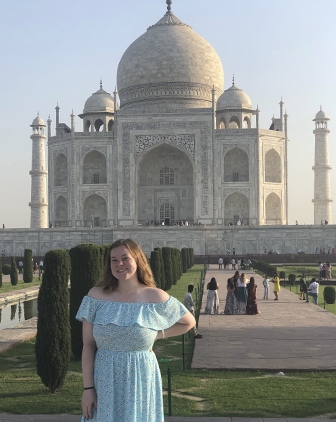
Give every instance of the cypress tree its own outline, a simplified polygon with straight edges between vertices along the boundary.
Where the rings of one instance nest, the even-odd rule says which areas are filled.
[[[182,257],[182,253],[180,249],[179,252],[179,264],[180,274],[180,278],[183,274],[183,270]]]
[[[44,260],[44,271],[38,298],[38,318],[35,351],[37,368],[37,372],[45,386],[53,393],[63,384],[69,367],[70,359],[70,335],[69,312],[68,301],[69,257],[66,251],[62,250],[52,250],[46,253]]]
[[[172,263],[171,256],[171,248],[167,247],[163,247],[162,250],[162,254],[164,266],[165,280],[165,291],[169,290],[172,286],[173,282]]]
[[[182,256],[182,263],[183,273],[186,273],[188,268],[188,261],[187,254],[188,256],[187,249],[188,248],[182,248],[181,252]]]
[[[29,319],[33,318],[33,300],[23,301],[24,307],[24,318],[25,320],[29,320]]]
[[[30,249],[25,249],[24,252],[23,271],[23,279],[25,283],[31,283],[33,280],[33,257],[32,250]]]
[[[10,276],[11,284],[13,285],[17,285],[18,283],[18,274],[17,267],[15,259],[15,257],[11,256],[11,269]]]
[[[188,248],[189,262],[189,267],[190,269],[193,265],[193,248]]]
[[[15,319],[15,317],[17,309],[17,304],[13,304],[12,306],[11,304],[11,318],[10,316],[11,321]]]
[[[154,250],[154,251],[151,252],[150,263],[151,268],[153,275],[153,277],[157,287],[160,288],[161,288],[161,278],[160,257],[159,252]]]
[[[0,257],[0,287],[2,287],[2,262]]]
[[[176,248],[172,248],[173,263],[173,267],[174,283],[173,283],[175,286],[180,277],[179,274],[178,253],[178,249]]]
[[[71,279],[70,302],[71,345],[72,351],[76,358],[80,358],[81,356],[83,344],[82,339],[82,323],[76,320],[75,318],[81,303],[84,296],[87,295],[90,289],[95,286],[102,274],[103,269],[102,260],[102,250],[100,246],[92,244],[82,244],[75,247],[70,250],[71,264]]]
[[[166,283],[165,276],[164,264],[163,262],[162,249],[158,247],[157,246],[154,250],[159,252],[160,262],[161,275],[160,280],[161,286],[160,288],[164,290],[165,290]]]

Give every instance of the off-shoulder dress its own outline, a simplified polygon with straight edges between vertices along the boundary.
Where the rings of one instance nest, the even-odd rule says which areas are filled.
[[[94,411],[94,418],[90,421],[109,422],[164,422],[162,395],[161,373],[154,352],[150,352],[157,334],[157,330],[164,330],[173,325],[189,311],[176,299],[170,296],[166,302],[160,303],[141,303],[113,302],[85,296],[79,309],[76,318],[81,321],[84,319],[93,324],[93,334],[97,348],[94,365],[94,384],[97,395],[97,412]],[[87,421],[83,415],[82,422]]]

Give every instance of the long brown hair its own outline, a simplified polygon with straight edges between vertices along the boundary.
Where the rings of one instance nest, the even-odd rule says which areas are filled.
[[[101,288],[106,293],[111,293],[117,289],[118,285],[118,279],[112,275],[111,266],[111,251],[115,248],[122,246],[126,247],[134,259],[137,265],[137,276],[140,283],[145,285],[149,287],[156,287],[150,267],[149,267],[147,259],[145,255],[138,244],[132,239],[128,238],[129,239],[120,239],[116,241],[110,246],[107,258],[105,264],[102,278],[98,281],[97,286]]]
[[[253,276],[252,278],[251,276],[250,281],[247,285],[247,288],[249,292],[251,292],[255,290],[256,289],[255,280]]]

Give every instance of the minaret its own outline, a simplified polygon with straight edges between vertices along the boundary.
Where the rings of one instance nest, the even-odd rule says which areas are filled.
[[[59,134],[59,113],[60,107],[59,109],[58,102],[56,108],[55,106],[56,114],[56,136],[60,135]]]
[[[283,113],[283,109],[284,101],[283,103],[282,98],[281,96],[281,100],[279,104],[280,106],[280,123],[281,129],[279,130],[283,131],[284,129],[283,116],[284,118]]]
[[[329,164],[328,141],[328,135],[330,131],[327,126],[327,123],[329,119],[324,111],[322,111],[322,105],[320,110],[313,121],[315,121],[315,129],[313,132],[315,135],[315,165],[311,168],[315,171],[314,186],[314,198],[312,201],[314,204],[314,224],[324,224],[326,220],[330,224],[332,223],[331,204],[333,201],[330,196],[330,177],[329,172],[332,168]]]
[[[33,132],[31,136],[32,142],[32,170],[29,172],[32,178],[31,187],[31,201],[29,205],[31,208],[31,222],[30,227],[35,229],[48,227],[48,207],[46,187],[46,181],[48,172],[46,171],[45,162],[45,141],[46,137],[44,134],[44,128],[45,126],[43,121],[38,114],[32,123],[31,127]]]

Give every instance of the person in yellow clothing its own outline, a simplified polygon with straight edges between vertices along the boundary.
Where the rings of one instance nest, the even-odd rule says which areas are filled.
[[[273,282],[274,286],[274,291],[275,299],[273,300],[279,300],[278,296],[278,292],[281,290],[280,287],[280,280],[277,274],[278,273],[274,273],[274,277],[271,281]]]

